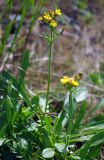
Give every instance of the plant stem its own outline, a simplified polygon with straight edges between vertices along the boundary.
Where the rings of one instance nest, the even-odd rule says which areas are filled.
[[[65,150],[64,159],[67,160],[67,153],[66,149],[68,145],[68,143],[72,130],[73,122],[73,118],[72,120],[73,116],[72,118],[73,110],[73,97],[72,92],[70,89],[69,102],[69,106],[68,119],[68,126],[66,136],[66,146]]]
[[[72,130],[73,122],[73,118],[72,120],[73,116],[72,118],[73,110],[73,98],[72,91],[70,91],[69,100],[69,114],[68,127],[68,134],[71,134]]]
[[[49,39],[49,48],[48,59],[49,57],[48,64],[48,82],[47,91],[46,100],[45,113],[47,111],[47,107],[48,103],[50,90],[51,76],[51,64],[52,52],[52,48],[53,36],[53,32],[51,29],[51,33]]]

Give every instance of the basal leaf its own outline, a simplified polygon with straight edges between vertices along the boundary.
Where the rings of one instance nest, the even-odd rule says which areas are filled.
[[[64,143],[56,143],[54,144],[57,150],[62,153],[64,151],[66,144]]]
[[[52,148],[47,148],[43,150],[42,155],[44,158],[53,158],[55,153],[54,149]]]

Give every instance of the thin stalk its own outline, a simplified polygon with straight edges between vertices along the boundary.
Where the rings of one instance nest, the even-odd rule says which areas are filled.
[[[69,114],[68,127],[68,134],[71,134],[72,130],[73,122],[73,118],[72,120],[73,116],[72,118],[73,110],[73,98],[72,91],[70,91],[69,100]]]
[[[66,145],[65,150],[64,159],[67,160],[67,153],[66,148],[67,148],[70,137],[72,131],[73,123],[73,118],[72,120],[73,116],[72,118],[73,110],[73,97],[72,92],[70,89],[69,102],[69,106],[68,119],[68,126],[66,136]]]
[[[51,76],[51,64],[52,52],[52,48],[53,36],[53,32],[51,29],[51,32],[49,42],[49,48],[48,59],[49,57],[48,64],[48,84],[47,89],[46,100],[45,113],[47,111],[47,107],[48,103],[50,90]]]

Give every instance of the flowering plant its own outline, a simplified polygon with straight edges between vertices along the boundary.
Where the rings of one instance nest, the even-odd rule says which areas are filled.
[[[60,9],[56,9],[55,11],[51,11],[51,10],[47,12],[44,12],[42,16],[39,17],[39,20],[47,24],[48,24],[48,26],[52,29],[56,28],[57,26],[57,21],[55,20],[57,16],[61,16],[62,14]]]
[[[39,20],[47,24],[50,30],[50,34],[48,35],[47,36],[46,34],[42,36],[47,39],[49,44],[49,50],[48,59],[49,57],[48,66],[48,84],[47,91],[46,100],[46,104],[45,111],[47,111],[48,100],[50,89],[51,73],[51,66],[52,50],[52,45],[54,40],[58,37],[60,33],[61,33],[63,32],[57,33],[56,28],[58,24],[56,20],[57,15],[58,16],[61,16],[62,14],[60,9],[56,9],[55,11],[51,11],[51,10],[48,11],[43,13],[43,15],[39,17]]]
[[[101,102],[94,107],[88,110],[86,100],[88,93],[86,89],[82,89],[80,84],[80,80],[82,76],[82,73],[78,73],[72,77],[66,76],[62,77],[60,81],[65,88],[64,94],[59,90],[58,94],[55,90],[56,102],[58,101],[58,111],[55,104],[49,103],[50,84],[51,80],[50,78],[51,74],[51,67],[52,45],[54,41],[59,35],[56,29],[58,25],[57,16],[60,16],[62,14],[59,8],[54,11],[48,11],[44,13],[39,19],[44,23],[46,23],[50,31],[48,35],[46,33],[43,37],[48,40],[49,47],[49,51],[48,58],[49,56],[48,67],[48,84],[46,98],[44,98],[44,94],[41,95],[35,94],[25,87],[25,77],[27,69],[29,65],[29,51],[25,50],[22,58],[21,69],[17,77],[16,77],[8,71],[0,72],[0,160],[15,160],[19,159],[28,160],[44,160],[48,159],[53,160],[86,160],[99,159],[99,153],[104,142],[104,114],[98,115],[93,118],[91,115],[88,120],[84,119],[85,113],[92,115],[93,112],[100,108],[104,106],[104,101],[102,98]],[[6,42],[5,39],[1,51],[5,46]],[[23,10],[24,8],[24,4],[26,0],[23,0]],[[6,33],[6,38],[8,39],[7,32],[8,34],[8,29]],[[37,13],[40,10],[37,6]],[[31,0],[32,5],[35,0]],[[26,13],[26,9],[22,14]],[[22,21],[24,16],[21,16]],[[9,26],[8,26],[10,31],[10,24]],[[53,112],[53,108],[56,110]],[[26,1],[29,3],[31,1]],[[103,158],[101,156],[100,160]],[[25,5],[29,6],[30,9],[30,5]],[[57,95],[59,99],[57,99]],[[46,106],[50,106],[49,108]]]

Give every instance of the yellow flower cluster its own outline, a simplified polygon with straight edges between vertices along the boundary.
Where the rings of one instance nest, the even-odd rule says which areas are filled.
[[[50,26],[54,28],[57,27],[57,22],[53,20],[50,22]]]
[[[41,21],[46,23],[52,28],[56,28],[57,26],[57,22],[55,20],[56,16],[61,16],[61,14],[62,14],[60,9],[56,9],[55,11],[51,11],[51,10],[47,12],[44,12],[42,16],[39,17],[39,21],[40,19]]]
[[[61,14],[62,14],[60,9],[56,9],[55,12],[56,17],[57,16],[61,16]]]
[[[60,80],[63,85],[70,85],[71,87],[75,87],[79,86],[79,83],[73,78],[66,76],[65,76]]]

